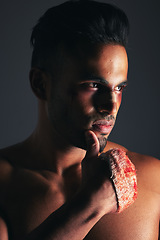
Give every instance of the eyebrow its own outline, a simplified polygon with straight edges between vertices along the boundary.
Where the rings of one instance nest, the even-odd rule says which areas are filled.
[[[88,77],[83,77],[85,83],[85,81],[95,81],[99,83],[104,85],[108,84],[109,86],[109,82],[105,79],[101,77],[95,76],[86,76]],[[118,84],[117,85],[117,86],[121,86],[126,85],[127,86],[128,84],[128,80],[124,80],[124,81]]]
[[[128,80],[126,80],[117,85],[118,86],[123,86],[123,85],[127,86],[128,84]]]

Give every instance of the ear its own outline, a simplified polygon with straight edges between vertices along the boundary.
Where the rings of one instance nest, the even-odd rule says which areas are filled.
[[[39,99],[46,100],[47,96],[46,98],[46,92],[47,88],[46,90],[47,80],[47,76],[44,71],[41,70],[37,68],[32,68],[30,71],[29,77],[30,79],[30,84],[32,89],[34,93]]]

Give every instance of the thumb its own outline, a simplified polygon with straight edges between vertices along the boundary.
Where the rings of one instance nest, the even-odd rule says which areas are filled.
[[[88,131],[85,133],[86,137],[87,149],[86,155],[87,159],[89,156],[89,158],[91,157],[98,156],[100,146],[99,145],[99,141],[96,135],[93,131]]]

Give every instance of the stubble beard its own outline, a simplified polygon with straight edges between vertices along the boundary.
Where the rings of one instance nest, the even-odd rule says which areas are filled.
[[[98,138],[99,142],[100,149],[99,150],[100,153],[103,152],[103,151],[105,148],[107,144],[107,137],[103,136],[100,138]]]
[[[75,125],[75,122],[78,122],[79,119],[72,116],[72,114],[68,114],[71,112],[66,108],[62,108],[66,110],[67,111],[62,111],[62,109],[58,110],[60,109],[54,108],[58,111],[53,111],[54,107],[54,97],[53,97],[48,109],[49,117],[51,122],[54,129],[57,134],[58,138],[57,140],[62,139],[59,143],[63,149],[65,143],[69,146],[73,145],[73,146],[81,148],[86,150],[86,146],[85,131],[87,131],[83,129],[94,130],[90,129],[91,127],[93,122],[97,119],[104,118],[108,120],[113,119],[115,122],[115,118],[112,116],[99,116],[99,114],[96,114],[92,116],[88,116],[84,119],[82,119],[83,124],[81,126],[79,125]],[[108,136],[104,135],[99,135],[101,136],[97,136],[99,143],[100,148],[99,150],[100,154],[105,148],[107,144]],[[65,128],[61,131],[60,129],[63,128],[60,126],[64,126],[64,121],[63,123],[64,118],[66,122]],[[59,116],[59,111],[61,113]],[[63,102],[63,106],[65,105]],[[57,116],[59,117],[54,117]],[[85,123],[85,128],[84,126]]]

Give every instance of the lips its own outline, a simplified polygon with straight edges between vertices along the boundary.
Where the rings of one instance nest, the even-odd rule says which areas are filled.
[[[114,125],[114,121],[113,120],[109,120],[102,119],[98,120],[94,122],[93,122],[92,126],[92,130],[98,132],[102,134],[109,134],[111,131]]]

